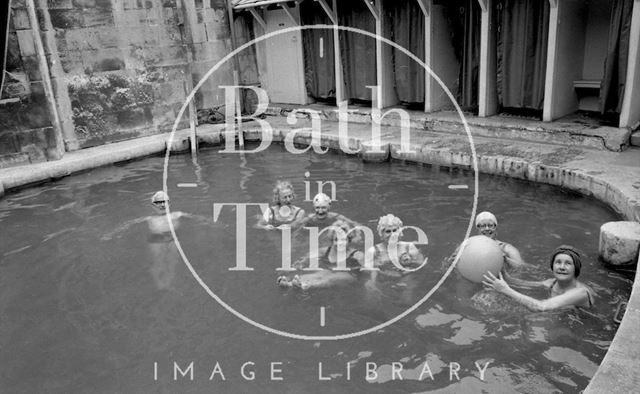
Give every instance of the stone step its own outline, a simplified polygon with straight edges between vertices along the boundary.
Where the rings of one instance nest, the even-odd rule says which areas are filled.
[[[630,137],[630,145],[633,146],[640,147],[640,130],[633,132]]]
[[[589,127],[577,123],[563,122],[547,122],[511,117],[495,116],[484,118],[468,115],[466,120],[472,135],[493,138],[537,142],[619,152],[627,148],[629,143],[630,130],[603,126],[599,127]],[[456,111],[445,111],[430,113],[401,109],[409,114],[410,126],[415,129],[422,129],[432,131],[459,134],[466,134],[465,128]],[[287,116],[294,110],[302,111],[309,110],[318,111],[322,120],[337,122],[339,113],[336,107],[314,104],[306,106],[283,104],[271,104],[264,114],[272,116]],[[355,123],[371,123],[371,109],[363,107],[348,107],[348,121]],[[380,123],[385,126],[400,126],[400,116],[391,109],[383,109],[382,114],[392,111],[389,115],[383,117]],[[300,112],[297,116],[306,116]]]

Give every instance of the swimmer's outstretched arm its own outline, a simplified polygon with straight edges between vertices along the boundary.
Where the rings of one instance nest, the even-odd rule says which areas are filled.
[[[501,272],[505,281],[509,284],[513,286],[524,288],[548,288],[552,285],[553,279],[550,279],[542,281],[531,281],[518,278],[513,276],[504,270],[501,271]]]
[[[299,211],[296,214],[294,220],[288,225],[292,228],[297,228],[301,227],[302,223],[306,218],[304,209],[300,208],[299,207]]]
[[[523,259],[518,249],[511,245],[507,243],[501,242],[499,244],[505,256],[504,257],[505,262],[509,267],[511,269],[516,269],[528,265]]]
[[[365,283],[365,288],[370,292],[381,292],[378,288],[376,283],[378,272],[377,270],[373,270],[369,271],[365,271],[370,275],[369,279]],[[365,250],[364,259],[361,263],[362,267],[366,267],[366,262],[372,262],[374,267],[376,266],[374,258],[375,258],[375,247],[370,247],[366,252]]]
[[[196,215],[179,211],[175,212],[172,212],[172,215],[176,214],[177,217],[173,217],[172,219],[180,218],[183,217],[191,219],[201,224],[210,226],[215,224],[213,223],[216,223],[211,219],[213,218],[205,217],[200,215]]]
[[[484,275],[483,285],[487,288],[493,289],[508,296],[529,309],[533,311],[538,311],[543,312],[558,309],[564,307],[579,305],[583,305],[588,299],[588,290],[584,288],[574,288],[564,293],[545,300],[538,300],[518,292],[510,287],[504,280],[500,272],[497,278],[490,272]]]
[[[272,214],[271,209],[267,209],[264,213],[265,214],[261,215],[258,221],[254,226],[255,228],[260,229],[268,230],[272,230],[276,227],[268,223],[271,219]]]
[[[103,235],[100,240],[108,240],[112,239],[115,235],[118,235],[122,233],[130,227],[134,225],[140,223],[145,222],[150,218],[148,217],[139,217],[141,218],[132,219],[117,227],[112,231]]]

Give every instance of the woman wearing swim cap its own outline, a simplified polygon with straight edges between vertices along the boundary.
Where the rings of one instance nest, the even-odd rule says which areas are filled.
[[[526,264],[523,260],[520,253],[517,248],[510,244],[497,239],[497,230],[498,222],[496,216],[490,212],[485,211],[480,213],[476,216],[475,225],[480,234],[484,235],[496,241],[504,253],[504,261],[508,268],[512,269],[520,267]]]
[[[536,311],[547,311],[572,306],[588,308],[593,305],[594,291],[589,287],[576,279],[581,271],[582,263],[580,253],[571,246],[564,245],[557,248],[552,254],[550,260],[550,267],[554,277],[543,281],[531,281],[519,280],[518,285],[526,286],[532,288],[547,288],[550,292],[550,297],[544,300],[538,300],[523,294],[511,288],[504,279],[500,272],[498,278],[490,272],[484,275],[484,286],[506,295],[530,309]]]
[[[271,230],[283,225],[293,226],[304,217],[304,210],[292,204],[296,196],[291,183],[287,181],[277,181],[276,185],[273,190],[273,195],[272,204],[258,222],[256,227]]]
[[[520,252],[512,245],[508,243],[497,239],[497,232],[498,222],[496,216],[490,212],[485,211],[480,213],[476,216],[475,223],[476,228],[480,234],[488,237],[497,242],[503,253],[505,266],[503,268],[503,272],[508,275],[507,272],[526,265],[521,256]],[[459,251],[460,244],[451,255],[443,261],[442,270],[445,272],[454,261]],[[511,279],[510,275],[507,279]]]
[[[358,226],[359,224],[341,214],[330,211],[331,203],[331,199],[326,193],[318,193],[313,199],[314,214],[313,212],[300,221],[299,226],[302,227],[318,227],[319,231],[338,220],[346,222],[352,227]]]

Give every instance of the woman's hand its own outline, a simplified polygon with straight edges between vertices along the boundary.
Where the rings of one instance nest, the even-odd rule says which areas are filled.
[[[492,289],[501,293],[506,293],[510,288],[506,281],[504,279],[501,272],[499,272],[499,276],[497,278],[492,272],[488,271],[483,277],[484,280],[482,282],[486,289]]]

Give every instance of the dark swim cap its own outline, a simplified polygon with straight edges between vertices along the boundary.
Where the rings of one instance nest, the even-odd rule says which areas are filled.
[[[575,269],[575,275],[576,279],[580,274],[582,264],[580,254],[577,249],[571,246],[567,245],[562,245],[555,249],[551,256],[550,261],[550,267],[553,271],[553,264],[555,257],[559,254],[565,254],[571,257],[573,261]]]

